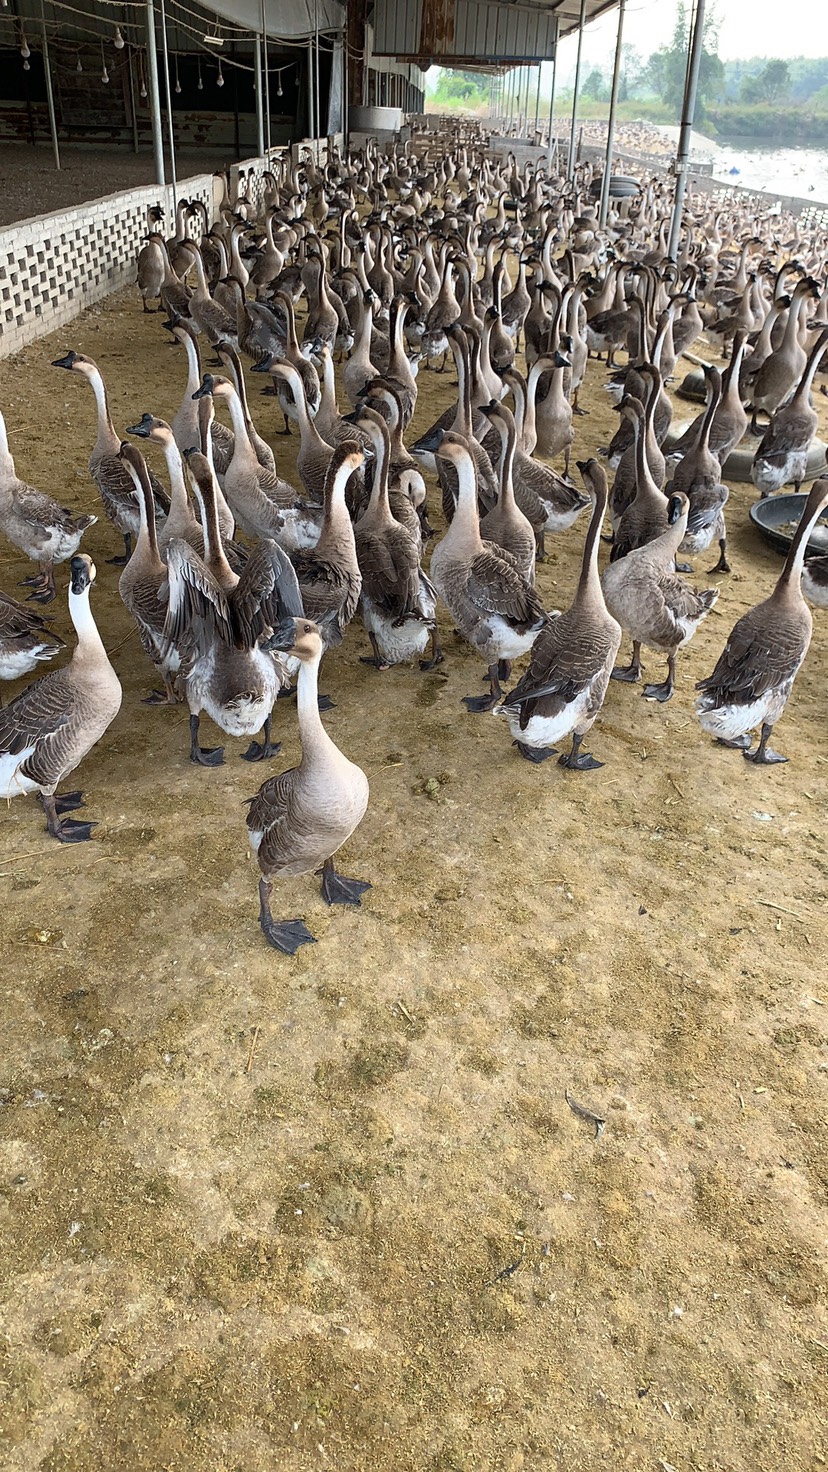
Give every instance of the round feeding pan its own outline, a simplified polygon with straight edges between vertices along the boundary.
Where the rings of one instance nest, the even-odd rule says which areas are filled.
[[[772,496],[756,501],[750,508],[750,518],[768,542],[778,551],[787,553],[807,498],[806,494],[791,493]],[[821,515],[808,540],[806,555],[825,555],[828,551],[828,509]]]
[[[641,192],[641,181],[631,176],[618,175],[612,174],[610,180],[609,195],[613,198],[630,198]],[[594,199],[599,199],[601,194],[603,176],[598,176],[591,181],[590,190],[590,196]]]

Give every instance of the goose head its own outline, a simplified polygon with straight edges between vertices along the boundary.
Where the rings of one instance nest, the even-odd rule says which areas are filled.
[[[89,368],[96,367],[92,360],[71,349],[64,357],[52,361],[52,366],[81,373],[87,372]]]
[[[686,520],[689,509],[689,498],[681,492],[672,494],[668,499],[667,516],[668,526],[674,527],[682,518]]]
[[[161,443],[172,434],[169,424],[163,420],[146,411],[138,424],[126,427],[126,433],[136,437]]]
[[[271,635],[260,647],[265,650],[291,654],[304,663],[311,663],[320,658],[324,646],[321,632],[318,626],[307,618],[286,617],[278,622]]]
[[[80,595],[90,588],[96,577],[96,567],[89,554],[79,553],[72,557],[70,564],[70,589],[72,594]]]

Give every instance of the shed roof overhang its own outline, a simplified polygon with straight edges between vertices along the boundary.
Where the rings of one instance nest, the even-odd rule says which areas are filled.
[[[578,29],[581,11],[581,0],[525,0],[404,0],[375,0],[373,54],[388,55],[427,66],[433,63],[456,67],[496,67],[540,62],[552,58],[557,40]],[[586,23],[617,6],[619,0],[585,0]]]

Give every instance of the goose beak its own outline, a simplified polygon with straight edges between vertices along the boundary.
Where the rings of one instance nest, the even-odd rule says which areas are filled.
[[[126,426],[126,433],[138,437],[145,438],[149,438],[151,434],[153,416],[146,412],[142,417],[140,423],[134,426]]]
[[[93,566],[89,557],[82,555],[76,555],[71,559],[70,568],[71,580],[70,584],[72,593],[77,595],[83,593],[93,580]]]
[[[259,646],[266,651],[290,652],[293,648],[296,641],[296,620],[290,617],[280,621],[273,630],[269,638]]]
[[[78,355],[74,350],[70,350],[65,357],[53,360],[51,366],[71,370],[76,362]]]

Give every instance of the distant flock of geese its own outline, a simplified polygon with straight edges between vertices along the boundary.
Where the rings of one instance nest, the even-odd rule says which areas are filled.
[[[211,227],[202,205],[181,200],[171,238],[156,208],[136,267],[144,312],[159,302],[166,329],[187,353],[187,386],[171,425],[148,412],[126,432],[162,448],[169,483],[161,485],[138,447],[113,427],[103,375],[93,359],[72,350],[53,364],[89,384],[97,404],[97,434],[88,465],[106,516],[124,540],[119,589],[161,686],[150,702],[189,704],[191,761],[212,768],[224,752],[200,745],[202,712],[228,735],[249,738],[246,761],[272,758],[271,719],[277,697],[296,691],[302,762],[266,780],[249,806],[247,832],[260,867],[260,924],[267,942],[288,955],[314,939],[301,920],[274,920],[270,902],[273,877],[321,872],[325,901],[357,905],[368,883],[338,874],[333,859],[368,807],[368,779],[333,743],[320,717],[319,663],[361,615],[377,671],[411,660],[430,670],[443,661],[436,616],[442,602],[459,634],[483,658],[489,690],[464,699],[469,711],[501,711],[521,757],[539,764],[570,742],[559,764],[581,772],[601,765],[582,745],[600,712],[610,680],[640,681],[642,646],[666,656],[666,676],[642,692],[660,703],[672,698],[677,657],[718,598],[719,586],[694,589],[679,558],[719,546],[713,575],[729,572],[722,463],[749,432],[759,436],[751,477],[763,496],[802,482],[817,423],[811,392],[828,344],[825,232],[774,218],[700,203],[690,215],[677,262],[666,258],[667,195],[655,180],[613,209],[601,230],[584,178],[573,186],[513,160],[503,167],[450,137],[427,137],[380,155],[376,148],[266,173],[263,213],[258,219],[245,180]],[[54,564],[70,563],[69,612],[78,638],[69,663],[37,680],[0,710],[0,794],[38,794],[51,836],[63,843],[89,840],[92,822],[67,816],[84,806],[81,792],[57,792],[114,720],[123,695],[89,606],[97,569],[80,544],[96,515],[75,515],[18,477],[0,414],[0,530],[38,566],[26,604],[0,592],[0,678],[16,681],[63,648],[38,606],[55,598]],[[773,593],[736,622],[711,675],[699,682],[696,712],[703,730],[758,765],[786,760],[769,746],[812,638],[811,602],[828,607],[828,558],[804,559],[809,536],[828,501],[828,479],[813,484]],[[577,465],[583,491],[569,478],[573,422],[589,356],[604,357],[620,425],[609,446]],[[706,407],[671,450],[665,447],[673,410],[663,385],[702,332],[720,341],[727,368],[705,365]],[[546,537],[564,533],[590,508],[575,598],[564,612],[545,610],[534,584]],[[283,479],[251,416],[241,358],[265,375],[299,441],[297,487]],[[450,356],[457,375],[457,402],[408,448],[421,364],[441,373]],[[425,471],[438,477],[445,529],[423,567],[431,529]],[[609,511],[611,560],[599,576],[599,546]],[[624,632],[633,642],[629,665],[615,664]],[[511,689],[512,663],[526,655],[530,662]],[[337,403],[336,357],[348,411]],[[214,415],[223,402],[230,427]]]

